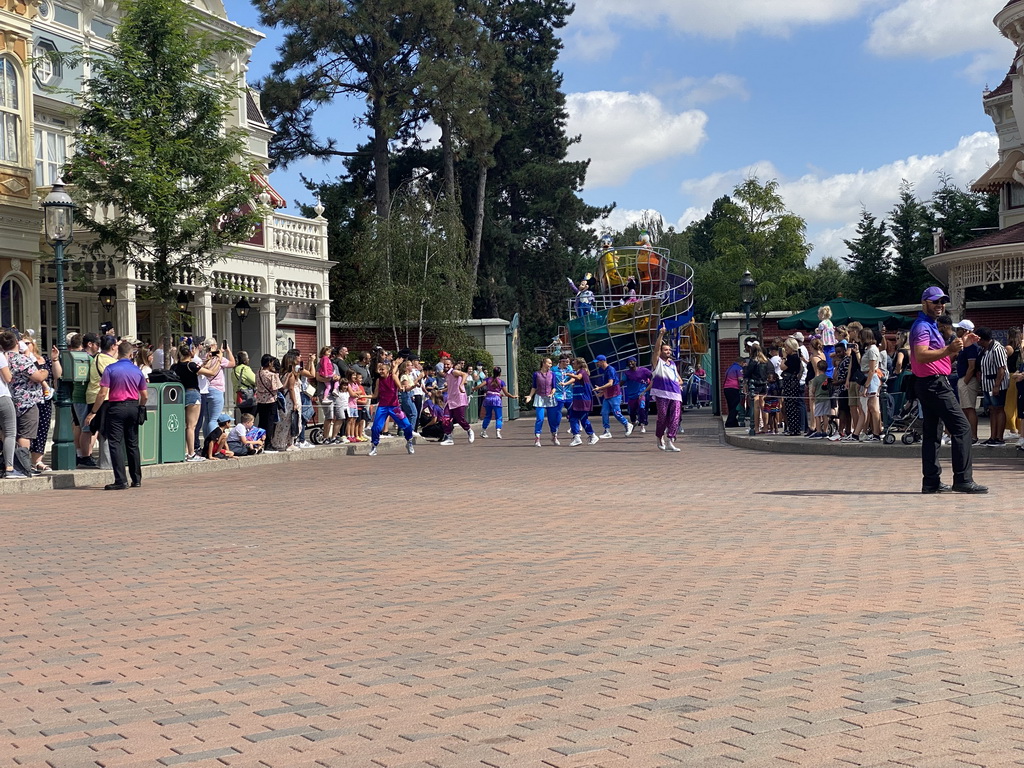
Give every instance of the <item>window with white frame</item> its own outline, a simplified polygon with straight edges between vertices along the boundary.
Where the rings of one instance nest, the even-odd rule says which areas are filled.
[[[17,65],[9,59],[3,57],[0,61],[0,162],[18,163],[20,159],[19,145],[20,129],[20,89]]]
[[[68,158],[72,138],[66,131],[66,123],[58,119],[37,115],[34,134],[35,154],[35,179],[37,187],[50,187],[61,177],[63,168]]]

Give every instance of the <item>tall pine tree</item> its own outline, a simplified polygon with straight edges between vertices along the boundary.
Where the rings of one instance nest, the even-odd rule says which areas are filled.
[[[923,259],[934,253],[932,233],[929,228],[928,212],[926,206],[917,199],[912,183],[905,180],[901,183],[899,200],[889,214],[889,223],[894,252],[892,287],[889,299],[895,303],[917,303],[924,288],[933,281],[923,263]]]
[[[565,161],[571,140],[566,133],[567,115],[561,75],[554,67],[562,45],[558,36],[574,6],[564,0],[488,0],[485,17],[493,40],[502,47],[488,110],[502,136],[493,149],[494,165],[487,184],[487,221],[484,225],[475,315],[510,317],[512,312],[523,311],[525,340],[535,345],[550,338],[552,328],[565,321],[568,292],[565,279],[579,269],[596,240],[590,224],[611,210],[588,205],[580,198],[588,163]]]
[[[875,306],[889,304],[893,296],[891,253],[892,240],[888,233],[885,220],[880,222],[865,209],[862,209],[860,220],[857,227],[855,239],[843,240],[850,253],[843,259],[849,267],[850,280],[852,284],[853,298]]]

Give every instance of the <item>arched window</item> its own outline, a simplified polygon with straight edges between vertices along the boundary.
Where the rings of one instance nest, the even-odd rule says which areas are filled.
[[[18,69],[10,59],[0,59],[0,162],[18,163],[20,158],[19,147],[20,121],[20,101]]]
[[[24,295],[20,282],[12,278],[7,278],[0,286],[0,326],[7,328],[14,326],[24,329]]]

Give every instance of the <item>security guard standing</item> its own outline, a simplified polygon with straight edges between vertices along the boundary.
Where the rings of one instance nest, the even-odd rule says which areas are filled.
[[[956,356],[966,344],[975,343],[978,337],[971,333],[962,338],[954,338],[948,345],[938,329],[937,319],[943,312],[950,299],[940,287],[928,287],[922,295],[922,310],[910,329],[911,365],[915,380],[916,393],[923,412],[922,457],[923,472],[922,493],[929,494],[948,492],[979,494],[988,493],[988,488],[973,482],[971,451],[972,439],[971,428],[949,383],[949,378],[952,368],[951,358]],[[938,454],[943,424],[949,432],[952,440],[953,486],[942,484]]]
[[[104,369],[100,382],[100,390],[85,423],[91,424],[104,402],[108,403],[101,427],[108,440],[110,457],[115,479],[114,483],[104,486],[105,490],[123,490],[129,487],[125,470],[125,449],[127,454],[127,462],[133,488],[141,486],[141,460],[138,435],[141,413],[145,413],[145,407],[148,397],[148,386],[145,376],[130,358],[135,348],[130,341],[121,341],[117,348],[118,360]]]

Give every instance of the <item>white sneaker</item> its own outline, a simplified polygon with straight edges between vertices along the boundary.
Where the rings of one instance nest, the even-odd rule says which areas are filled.
[[[582,440],[581,436],[577,434],[573,436],[572,440],[570,443],[570,447],[577,446],[582,444]]]
[[[187,457],[186,462],[201,462],[206,461],[206,458],[198,454],[192,454],[191,456]]]
[[[488,435],[486,431],[481,431],[481,438],[486,439],[488,438]]]
[[[407,453],[412,456],[415,452],[415,438],[414,438],[407,441],[406,444]]]
[[[659,439],[658,446],[660,450],[665,451],[666,449],[666,445],[665,440],[666,439],[663,438]]]
[[[606,431],[600,435],[600,439],[608,439],[612,438],[612,434],[610,432]]]
[[[640,429],[641,434],[646,434],[646,426],[641,424]]]
[[[557,433],[553,433],[551,437],[552,444],[556,446],[560,446],[560,443],[558,439]]]
[[[672,452],[680,452],[680,449],[674,443],[674,441],[669,440],[667,445],[667,449]]]
[[[468,441],[471,445],[475,440],[475,434],[474,432],[471,428],[468,433]]]
[[[631,435],[635,428],[633,424],[631,423],[630,423],[626,425],[626,429],[625,436],[628,437]]]
[[[449,436],[440,441],[440,445],[442,445],[451,446],[455,444],[453,439]]]
[[[313,444],[307,441],[303,441],[303,442],[298,444],[298,447],[302,449],[307,449],[312,448],[315,446]]]
[[[496,430],[496,438],[500,440],[502,437],[501,430],[499,429],[500,430]]]
[[[836,442],[841,440],[842,438],[840,434],[839,433],[835,433],[827,438],[828,441]]]
[[[377,446],[371,446],[371,448],[368,454],[368,455],[372,457],[378,455],[377,450]]]
[[[941,439],[941,445],[946,446],[951,445],[951,441],[949,437],[949,436],[944,434]]]
[[[591,434],[589,440],[589,445],[593,445],[599,442],[599,437],[595,434]]]
[[[540,434],[535,437],[535,441],[534,445],[537,447],[541,447],[542,445]]]

